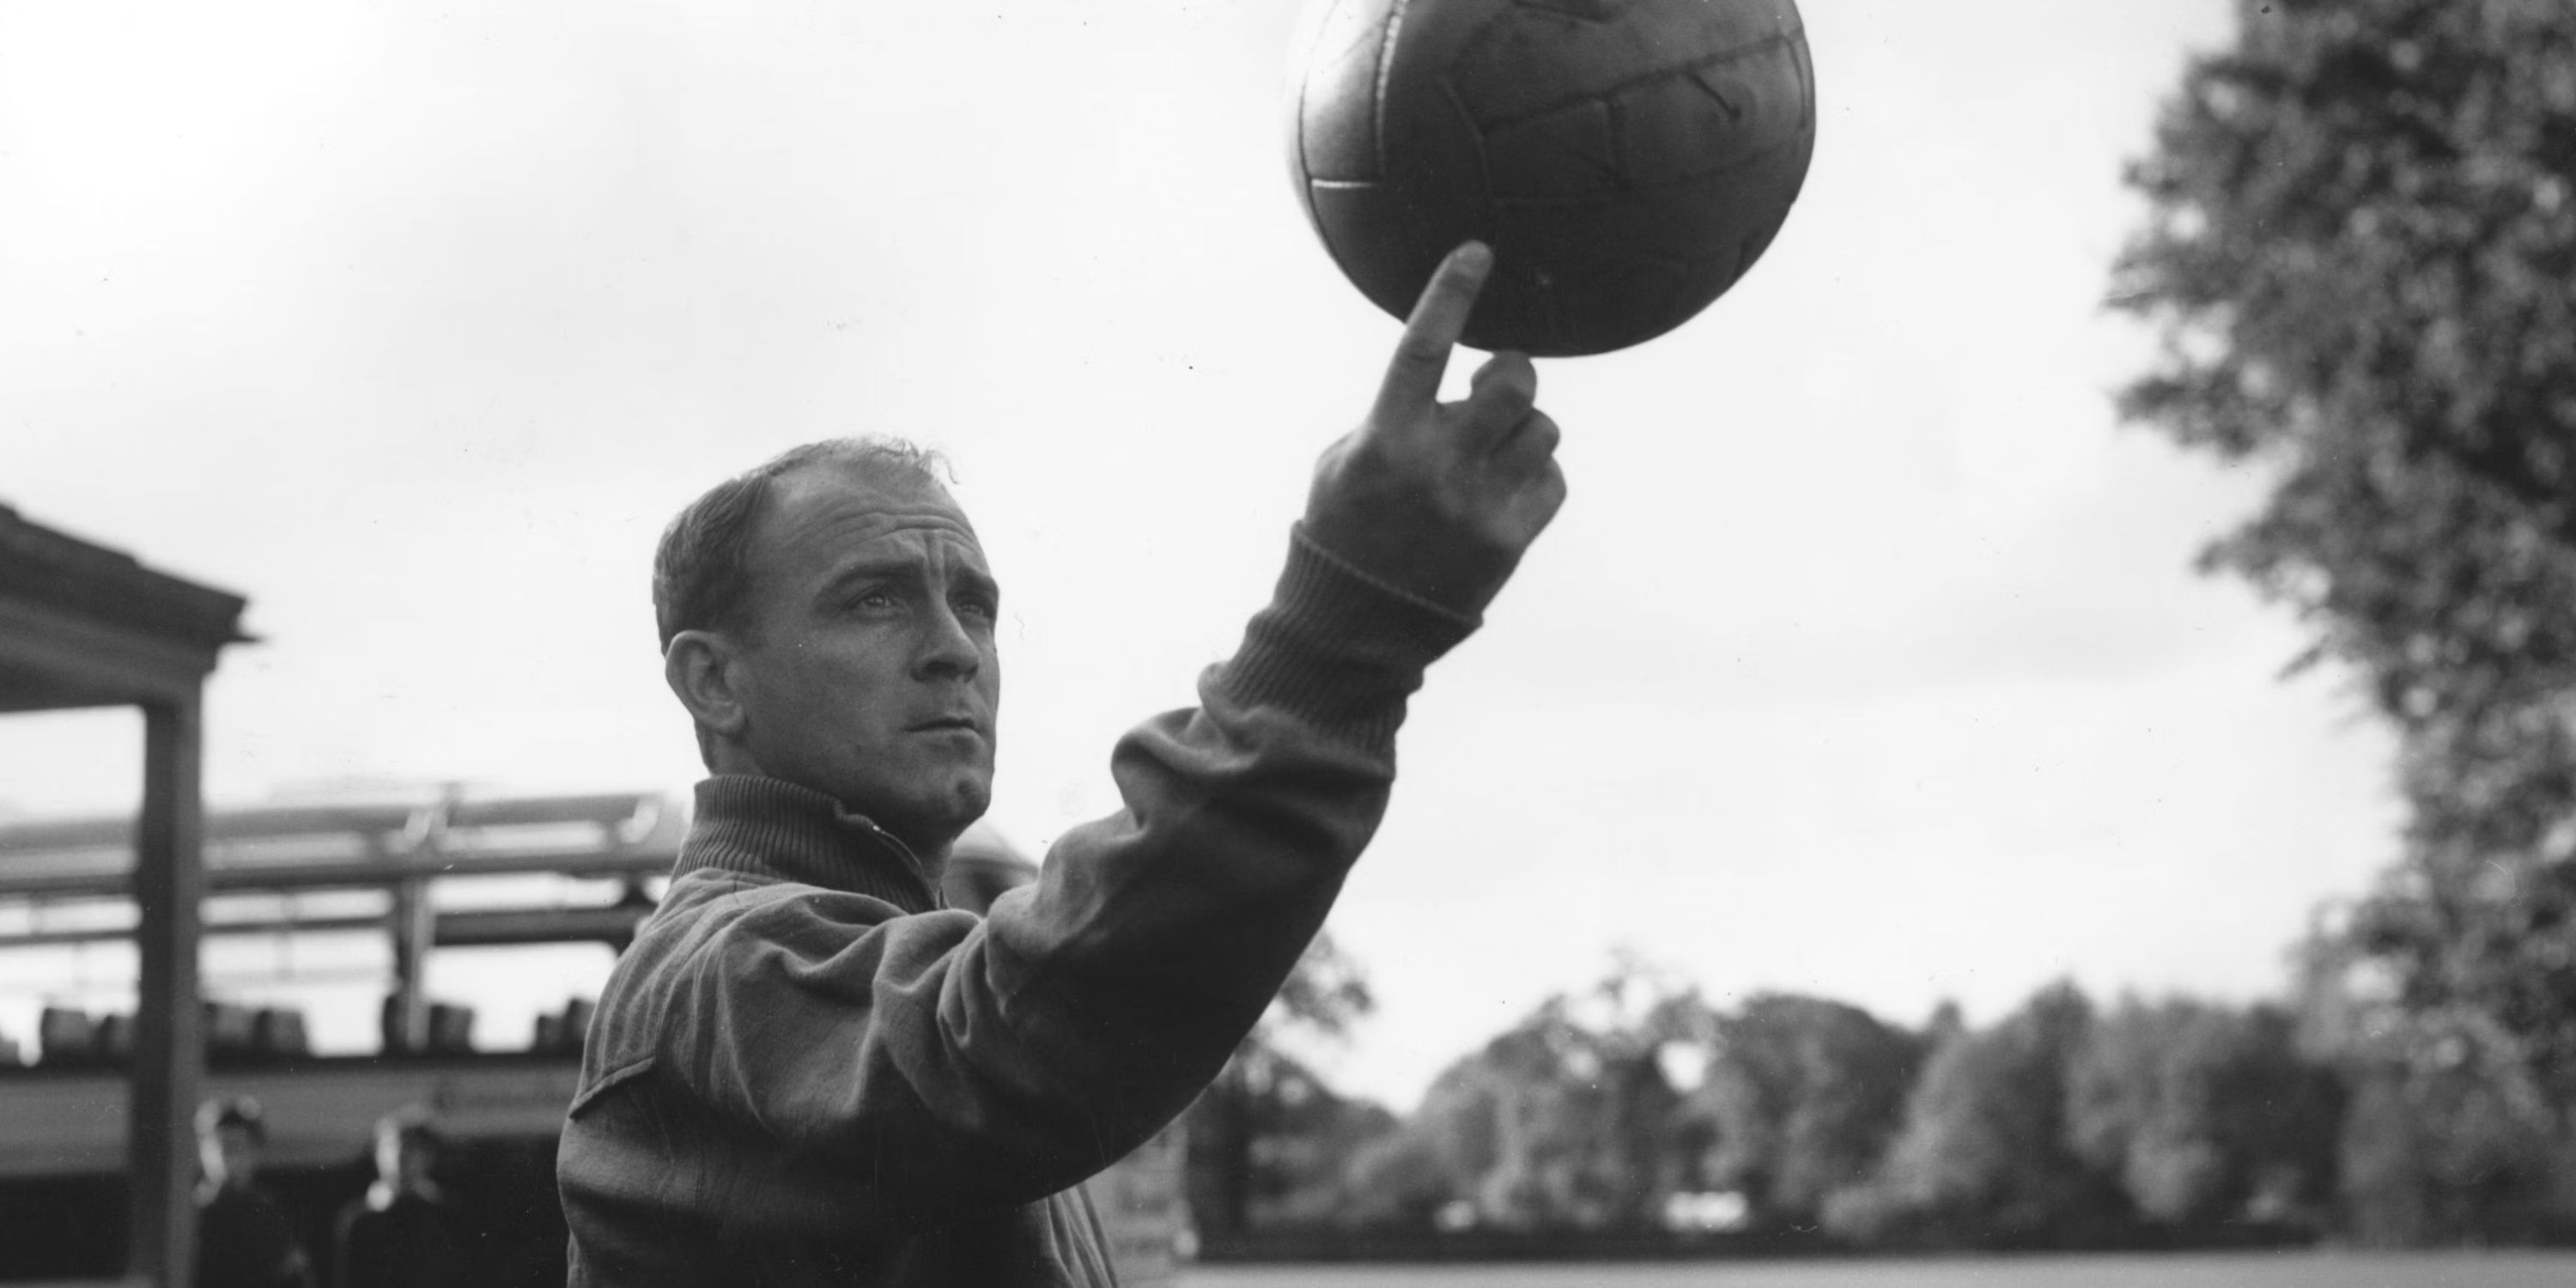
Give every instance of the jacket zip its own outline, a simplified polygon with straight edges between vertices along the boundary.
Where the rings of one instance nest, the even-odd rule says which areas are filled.
[[[928,877],[926,868],[905,842],[863,815],[845,813],[844,817],[864,825],[870,834],[892,848],[922,888],[931,906],[936,909],[947,909],[943,890]]]

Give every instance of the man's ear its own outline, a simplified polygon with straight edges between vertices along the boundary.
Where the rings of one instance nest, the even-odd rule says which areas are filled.
[[[721,633],[689,629],[675,635],[665,650],[665,675],[667,684],[700,727],[727,740],[739,737],[749,719],[734,685],[736,643]]]

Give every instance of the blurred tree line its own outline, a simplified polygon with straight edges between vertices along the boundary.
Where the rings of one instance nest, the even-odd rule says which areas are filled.
[[[2348,1196],[2339,1189],[2347,1097],[2341,1070],[2302,1049],[2298,1019],[2280,1007],[2128,999],[2102,1012],[2068,984],[2052,986],[1989,1028],[1971,1028],[1948,1008],[1916,1030],[1835,1001],[1764,993],[1725,1009],[1630,962],[1589,990],[1554,998],[1439,1076],[1409,1118],[1338,1096],[1306,1067],[1248,1046],[1243,1080],[1222,1084],[1192,1112],[1190,1199],[1203,1238],[1217,1251],[1270,1234],[1625,1236],[1631,1243],[1996,1248],[2155,1246],[2311,1239],[2334,1231]],[[1242,1114],[1247,1092],[1258,1137],[1249,1151],[1212,1123]],[[1249,1184],[1226,1177],[1230,1160],[1250,1159]],[[1255,1201],[1229,1211],[1226,1196],[1250,1191]]]
[[[2336,663],[2399,734],[2397,779],[2409,813],[2395,862],[2373,889],[2329,911],[2303,942],[2298,982],[2278,1005],[2123,999],[2106,1010],[2061,984],[1983,1029],[1945,1013],[1910,1029],[1829,1000],[1772,994],[1723,1010],[1630,964],[1587,993],[1557,998],[1441,1075],[1410,1118],[1342,1099],[1263,1033],[1192,1116],[1192,1203],[1211,1239],[1281,1228],[1610,1232],[1730,1227],[1742,1236],[1874,1246],[2069,1247],[2318,1238],[2385,1244],[2576,1240],[2576,5],[2566,0],[2242,0],[2234,46],[2192,60],[2131,180],[2149,215],[2116,267],[2112,303],[2165,336],[2164,358],[2121,397],[2126,417],[2273,481],[2258,512],[2203,553],[2204,569],[2239,576],[2300,615],[2313,644],[2293,666]],[[1356,971],[1330,957],[1324,1008],[1290,1006],[1288,1029],[1339,1030],[1367,1009]]]

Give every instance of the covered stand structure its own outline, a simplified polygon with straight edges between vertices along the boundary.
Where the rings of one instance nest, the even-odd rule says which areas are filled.
[[[126,1149],[131,1190],[129,1280],[184,1285],[190,1271],[196,1174],[191,1125],[204,1063],[198,981],[201,895],[203,890],[201,777],[203,685],[224,646],[247,639],[238,629],[244,598],[146,568],[128,556],[34,524],[0,505],[0,713],[127,706],[141,709],[145,731],[143,780],[132,889],[139,915],[136,1027],[129,1090]]]

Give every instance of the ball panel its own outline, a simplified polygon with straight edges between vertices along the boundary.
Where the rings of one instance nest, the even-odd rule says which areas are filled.
[[[1745,0],[1644,0],[1610,23],[1574,20],[1549,11],[1515,8],[1493,14],[1490,3],[1418,3],[1406,26],[1421,27],[1425,11],[1442,14],[1443,24],[1470,28],[1445,72],[1479,124],[1487,128],[1556,109],[1569,100],[1600,96],[1633,82],[1660,78],[1772,42],[1804,39],[1793,7]]]
[[[1638,70],[1689,59],[1699,53],[1696,46],[1659,50],[1653,23],[1587,21],[1544,10],[1514,9],[1463,32],[1457,52],[1443,73],[1481,128],[1494,129],[1522,119],[1553,112],[1612,87]],[[1549,68],[1548,76],[1531,75],[1531,68]]]
[[[1595,22],[1608,22],[1616,20],[1635,4],[1638,0],[1515,0],[1521,8],[1557,13],[1570,18]]]
[[[1489,192],[1499,201],[1513,198],[1590,195],[1616,189],[1621,183],[1619,154],[1609,102],[1597,100],[1577,103],[1559,111],[1535,117],[1483,134]]]
[[[1687,296],[1697,249],[1706,244],[1708,216],[1700,193],[1683,191],[1651,195],[1628,194],[1583,202],[1513,203],[1496,210],[1497,275],[1538,284],[1547,296],[1544,314],[1499,315],[1486,335],[1504,344],[1552,356],[1597,352],[1637,342],[1679,324],[1706,301]]]
[[[1797,44],[1779,41],[1620,89],[1612,99],[1626,181],[1639,185],[1662,184],[1738,168],[1769,152],[1793,145],[1812,130],[1810,103]]]
[[[1559,329],[1548,356],[1579,356],[1623,348],[1664,333],[1687,319],[1696,310],[1686,308],[1683,293],[1690,267],[1687,262],[1624,256],[1606,257],[1556,285],[1554,305],[1560,312]]]
[[[1337,0],[1320,24],[1313,55],[1308,59],[1300,87],[1297,156],[1301,177],[1340,180],[1376,180],[1385,175],[1378,134],[1377,88],[1385,39],[1399,0]]]
[[[1688,318],[1681,299],[1692,266],[1686,261],[1601,245],[1591,254],[1550,256],[1544,266],[1529,258],[1498,255],[1495,273],[1461,337],[1465,344],[1485,350],[1516,349],[1541,357],[1579,356],[1623,347],[1667,330]],[[1526,221],[1507,216],[1496,237],[1497,247],[1511,245],[1531,233]]]
[[[1458,55],[1459,45],[1474,33],[1474,16],[1503,8],[1508,0],[1404,0],[1391,34],[1380,88],[1381,137],[1390,168],[1386,177],[1420,191],[1462,220],[1460,238],[1469,237],[1489,188],[1484,150],[1485,136],[1445,72]]]
[[[1760,258],[1785,221],[1785,210],[1782,219],[1757,227],[1732,243],[1723,245],[1694,263],[1690,274],[1681,287],[1685,308],[1681,321],[1686,321],[1736,285]]]
[[[1305,185],[1309,214],[1335,263],[1371,302],[1399,319],[1408,316],[1419,294],[1455,240],[1444,240],[1437,220],[1403,188],[1386,183],[1315,181]]]

